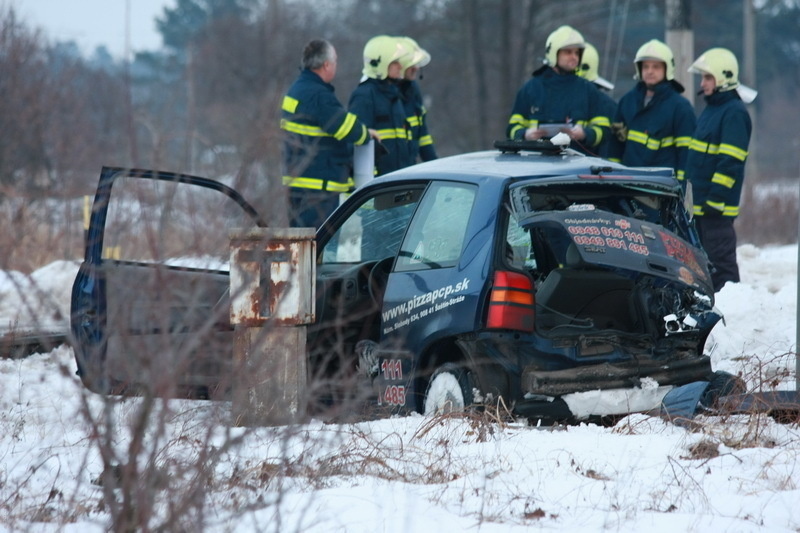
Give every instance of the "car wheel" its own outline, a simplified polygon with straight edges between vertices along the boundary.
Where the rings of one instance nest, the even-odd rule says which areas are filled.
[[[464,367],[450,362],[439,367],[431,377],[426,391],[424,405],[424,415],[429,416],[464,411],[474,404],[470,374]]]

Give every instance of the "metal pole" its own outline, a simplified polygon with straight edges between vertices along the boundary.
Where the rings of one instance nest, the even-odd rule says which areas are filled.
[[[695,99],[694,77],[687,72],[694,59],[694,39],[691,27],[691,0],[665,0],[666,43],[672,50],[675,60],[676,79],[684,86],[686,98],[694,105]]]

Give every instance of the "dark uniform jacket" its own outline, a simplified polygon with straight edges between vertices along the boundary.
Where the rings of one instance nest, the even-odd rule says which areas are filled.
[[[364,144],[369,138],[366,126],[344,108],[335,96],[333,86],[323,81],[316,73],[305,68],[283,99],[281,127],[286,133],[283,146],[284,184],[295,187],[336,192],[348,192],[355,186],[351,176],[352,154],[352,144]]]
[[[401,80],[399,85],[411,137],[410,147],[412,160],[416,162],[418,157],[423,161],[429,161],[437,158],[433,139],[429,132],[426,112],[419,84],[414,80]]]
[[[653,98],[645,106],[644,102],[647,89],[644,82],[638,82],[620,101],[612,122],[615,127],[622,126],[627,132],[624,141],[615,136],[610,140],[609,159],[631,166],[656,166],[673,168],[678,179],[684,184],[684,173],[689,144],[691,137],[695,130],[696,121],[694,111],[690,102],[676,91],[671,81],[666,80],[655,86]]]
[[[375,175],[382,175],[392,171],[412,165],[414,162],[411,156],[411,140],[402,99],[397,83],[389,80],[377,80],[369,78],[359,84],[353,92],[349,102],[349,110],[370,128],[376,130],[381,140],[383,150],[376,151],[375,164]]]
[[[523,139],[527,128],[550,123],[569,123],[583,126],[586,136],[580,144],[573,140],[571,147],[588,154],[597,155],[598,147],[610,131],[610,117],[604,114],[600,91],[594,84],[574,74],[559,74],[553,68],[546,66],[534,72],[533,77],[524,84],[517,94],[507,128],[507,136],[511,139]]]
[[[690,142],[686,168],[686,177],[691,181],[693,190],[694,212],[696,216],[708,215],[710,209],[715,209],[724,216],[735,217],[739,215],[739,206],[744,177],[744,167],[747,156],[752,127],[751,119],[744,105],[735,90],[716,92],[705,98],[707,105],[698,120],[695,132]]]

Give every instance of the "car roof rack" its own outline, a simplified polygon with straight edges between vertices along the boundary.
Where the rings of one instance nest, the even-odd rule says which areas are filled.
[[[494,140],[494,147],[504,153],[518,153],[522,151],[539,152],[549,154],[558,154],[562,152],[563,147],[558,145],[553,144],[549,139],[538,139],[536,140]]]

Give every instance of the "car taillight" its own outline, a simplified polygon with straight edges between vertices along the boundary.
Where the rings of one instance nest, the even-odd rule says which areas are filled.
[[[528,276],[517,272],[497,271],[494,276],[494,283],[489,300],[489,308],[486,327],[494,329],[511,329],[532,332],[534,328],[534,296],[532,282]]]

